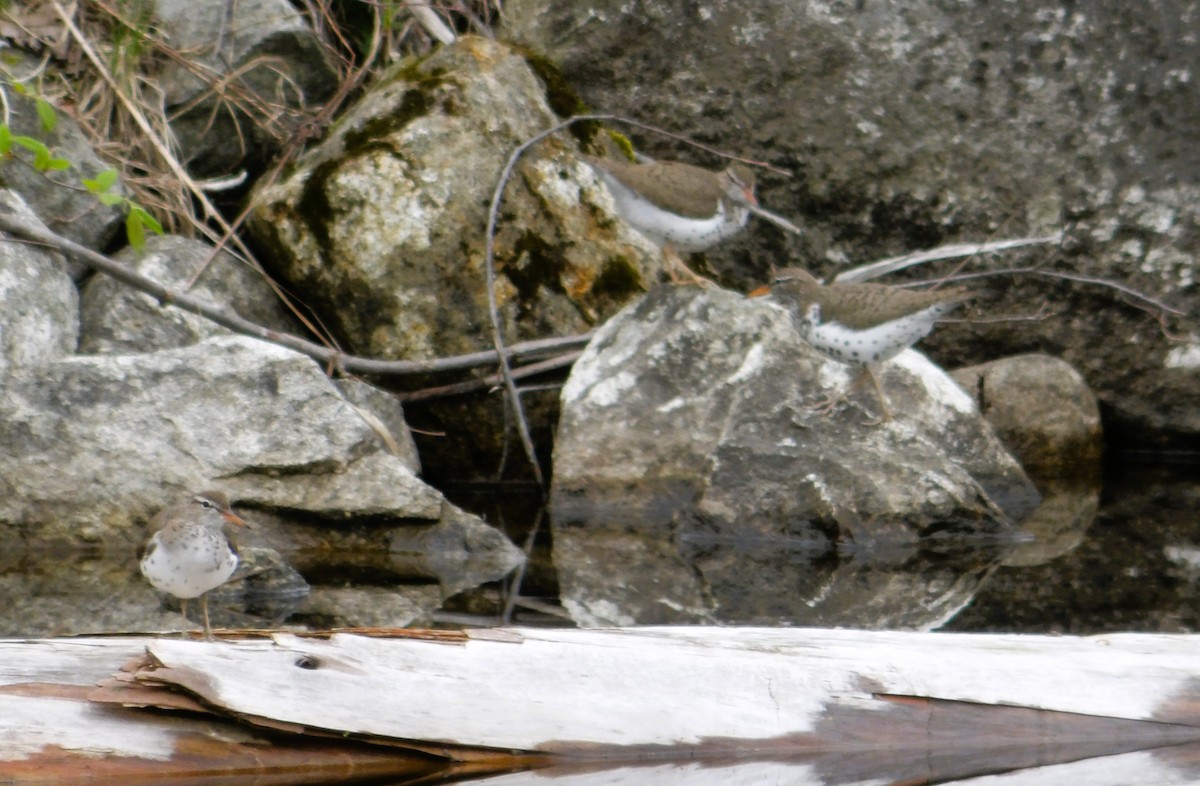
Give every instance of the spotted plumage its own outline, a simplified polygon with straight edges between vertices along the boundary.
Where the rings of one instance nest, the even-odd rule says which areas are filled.
[[[151,527],[156,530],[148,542],[140,563],[141,572],[156,589],[180,598],[185,619],[188,599],[200,598],[206,639],[212,637],[207,605],[207,593],[225,583],[236,569],[238,562],[237,548],[230,535],[230,525],[244,526],[245,522],[232,512],[228,498],[222,492],[206,491],[195,495],[189,500],[160,511],[151,522]]]
[[[808,272],[797,268],[786,268],[778,271],[770,288],[771,296],[790,311],[801,335],[814,348],[829,358],[863,369],[847,391],[821,405],[830,409],[867,378],[874,383],[883,411],[882,420],[890,419],[891,412],[874,370],[875,366],[892,358],[929,333],[937,320],[971,295],[968,291],[958,288],[930,291],[913,291],[875,283],[822,284]]]

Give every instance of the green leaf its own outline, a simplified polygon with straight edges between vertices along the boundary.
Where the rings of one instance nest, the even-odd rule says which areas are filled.
[[[70,160],[59,158],[51,158],[47,164],[47,169],[49,170],[60,171],[68,169],[72,166],[72,162]]]
[[[108,168],[98,173],[94,179],[83,179],[82,181],[85,187],[91,192],[97,195],[107,193],[118,181],[118,171],[114,168]]]
[[[16,94],[24,96],[29,94],[27,86],[22,83],[18,82],[9,83]]]
[[[43,129],[47,132],[53,132],[57,124],[57,115],[52,105],[44,99],[38,98],[35,103],[36,111],[38,115]]]
[[[7,156],[11,150],[14,138],[10,126],[6,123],[0,125],[0,156]]]
[[[124,197],[118,194],[112,193],[99,193],[95,195],[102,205],[111,206],[119,204],[125,201]]]
[[[32,152],[36,155],[43,155],[49,159],[49,151],[45,144],[34,138],[27,136],[13,136],[12,141],[16,144]]]
[[[161,223],[157,220],[141,206],[131,202],[131,212],[136,212],[140,214],[141,219],[145,226],[149,227],[155,234],[162,235],[164,231]]]
[[[126,218],[126,232],[128,240],[131,246],[138,250],[144,249],[145,241],[144,225],[142,217],[143,211],[131,209]]]

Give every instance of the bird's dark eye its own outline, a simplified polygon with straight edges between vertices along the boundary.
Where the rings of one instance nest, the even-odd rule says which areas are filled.
[[[202,507],[206,509],[212,509],[216,506],[209,500],[204,498],[199,498],[198,500]]]

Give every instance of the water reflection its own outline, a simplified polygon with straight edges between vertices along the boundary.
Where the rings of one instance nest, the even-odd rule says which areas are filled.
[[[1109,467],[1093,523],[1086,525],[1087,495],[1076,490],[1066,492],[1080,500],[1073,515],[1067,505],[1057,520],[1040,525],[1037,551],[1019,552],[989,580],[973,603],[947,625],[947,629],[962,631],[1098,633],[1118,631],[1189,632],[1200,630],[1200,571],[1190,555],[1200,549],[1200,485],[1195,466],[1134,465]]]
[[[547,536],[538,541],[523,590],[528,594],[560,595],[564,605],[589,614],[601,605],[617,622],[638,623],[639,603],[670,600],[681,619],[700,608],[711,623],[932,628],[944,623],[947,630],[1087,633],[1126,630],[1189,632],[1200,628],[1200,493],[1193,467],[1123,466],[1109,469],[1102,498],[1094,484],[1042,484],[1045,504],[1021,525],[1024,537],[991,542],[956,539],[952,533],[915,540],[889,536],[904,529],[864,521],[852,540],[836,542],[811,529],[793,529],[729,538],[695,527],[656,539],[631,526],[602,552],[588,553],[597,584],[616,589],[616,595],[588,597],[557,586]],[[411,542],[400,547],[368,527],[343,530],[336,545],[305,535],[304,547],[283,553],[312,589],[306,598],[294,583],[246,582],[214,597],[213,613],[221,626],[328,626],[428,624],[434,611],[446,608],[446,595],[471,584],[458,578],[443,586],[426,567],[454,561],[451,545],[434,542],[427,548],[447,550],[412,569]],[[8,545],[0,555],[0,635],[21,637],[179,628],[177,606],[158,596],[139,574],[135,548],[52,551],[34,544]],[[477,613],[498,604],[494,590],[467,590],[450,607]],[[514,622],[563,624],[562,619],[519,613]],[[271,543],[287,542],[287,530],[267,527]],[[509,536],[520,543],[526,534],[515,528]],[[562,558],[564,544],[557,543],[552,557]]]

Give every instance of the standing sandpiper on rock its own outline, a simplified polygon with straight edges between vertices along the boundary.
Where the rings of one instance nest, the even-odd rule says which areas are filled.
[[[929,333],[937,320],[972,295],[969,291],[959,288],[931,291],[914,291],[876,283],[835,283],[823,285],[809,273],[799,268],[785,268],[777,271],[769,290],[771,297],[789,310],[806,342],[827,357],[863,369],[846,390],[817,406],[828,412],[869,377],[877,393],[883,413],[876,423],[891,420],[892,414],[874,367],[895,356]]]
[[[746,224],[752,207],[757,207],[754,171],[743,164],[733,163],[723,171],[717,172],[680,162],[664,161],[636,164],[631,162],[584,155],[584,160],[595,170],[612,194],[618,213],[623,220],[663,249],[669,274],[675,279],[677,272],[682,272],[695,283],[706,285],[711,283],[689,269],[676,253],[702,251],[739,232]]]
[[[188,599],[199,597],[202,611],[205,640],[213,640],[208,611],[207,593],[226,582],[236,569],[238,562],[237,550],[229,535],[228,525],[247,526],[232,510],[228,499],[222,492],[207,491],[194,495],[189,501],[163,509],[151,520],[151,527],[156,530],[148,543],[140,563],[141,572],[156,589],[180,598],[183,616],[186,620]]]

